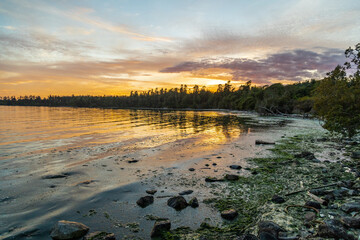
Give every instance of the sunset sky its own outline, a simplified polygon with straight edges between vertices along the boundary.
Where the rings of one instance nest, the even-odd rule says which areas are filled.
[[[250,80],[256,84],[270,84],[275,82],[290,83],[313,78],[318,79],[337,65],[344,63],[344,50],[360,41],[360,0],[308,0],[304,1],[286,0],[269,1],[265,0],[255,0],[249,1],[173,0],[117,0],[111,1],[67,0],[0,0],[0,96],[38,95],[42,96],[55,95],[120,95],[127,94],[132,90],[145,90],[156,87],[171,88],[184,84],[191,86],[196,84],[210,87],[231,80],[233,84],[238,85]]]

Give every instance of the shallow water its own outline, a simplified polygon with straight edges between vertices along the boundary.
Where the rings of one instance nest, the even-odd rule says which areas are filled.
[[[132,221],[140,222],[144,229],[137,234],[147,239],[150,224],[144,220],[145,213],[150,214],[160,213],[164,216],[175,218],[175,225],[183,225],[198,226],[203,218],[210,218],[214,222],[219,221],[219,216],[215,216],[211,209],[202,206],[197,210],[186,209],[180,213],[166,207],[166,198],[157,200],[161,205],[154,204],[146,209],[139,209],[134,203],[138,197],[144,195],[146,188],[157,188],[164,195],[173,195],[180,191],[190,187],[203,189],[193,194],[202,200],[208,196],[208,192],[198,181],[201,176],[222,174],[230,163],[239,163],[246,167],[246,158],[261,153],[264,149],[253,144],[256,137],[271,141],[280,137],[280,133],[273,133],[293,121],[276,118],[260,118],[255,114],[232,112],[194,111],[168,111],[72,108],[0,106],[0,205],[1,209],[0,222],[0,237],[24,239],[48,239],[48,229],[55,221],[63,219],[80,221],[90,225],[101,226],[103,230],[111,231],[123,236],[128,229],[123,227],[113,228],[114,222],[104,218],[99,221],[86,215],[90,208],[98,208],[103,205],[103,211],[112,211],[108,203],[115,204],[119,212],[114,211],[113,219],[124,223]],[[43,179],[46,176],[66,173],[66,178]],[[188,166],[198,168],[195,175],[187,170]],[[206,162],[218,164],[203,168],[198,167]],[[180,184],[180,178],[186,179]],[[133,163],[128,161],[138,160]]]

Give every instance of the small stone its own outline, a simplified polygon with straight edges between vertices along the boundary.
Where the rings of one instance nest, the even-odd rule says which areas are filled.
[[[179,195],[188,195],[194,192],[192,191],[194,190],[186,190],[181,192],[180,191]]]
[[[360,151],[355,151],[357,152],[352,152],[351,157],[355,159],[360,159]]]
[[[142,198],[138,199],[136,203],[141,207],[144,208],[148,206],[154,202],[154,197],[152,196],[146,196],[144,197],[140,197]]]
[[[315,220],[316,216],[317,215],[313,212],[307,212],[305,215],[305,222],[310,222],[314,220]]]
[[[164,220],[166,221],[161,221],[155,222],[155,223],[151,232],[151,238],[158,237],[160,237],[161,236],[163,232],[168,231],[171,229],[171,224],[170,220]]]
[[[274,145],[275,143],[274,142],[270,142],[261,140],[256,140],[255,143],[257,145]]]
[[[242,167],[239,165],[230,165],[229,167],[232,169],[236,170],[240,170]]]
[[[209,164],[205,164],[206,167],[209,167]]]
[[[130,163],[135,163],[139,161],[140,160],[130,160],[126,162]]]
[[[173,208],[178,211],[179,211],[187,207],[188,205],[188,204],[185,199],[184,197],[180,196],[175,196],[177,197],[173,197],[169,199],[168,198],[167,205]]]
[[[190,168],[187,170],[191,171],[195,171],[195,169],[194,168]]]
[[[238,212],[237,211],[233,209],[229,209],[229,210],[222,211],[221,213],[221,217],[227,220],[232,220],[238,216]]]
[[[341,206],[341,208],[344,212],[348,213],[355,212],[359,212],[360,210],[360,202],[349,202],[351,203],[346,203]]]
[[[324,196],[332,192],[327,190],[321,189],[313,189],[309,191],[311,192],[309,193],[311,193],[317,196]]]
[[[212,163],[213,166],[216,166],[218,164],[216,163]]]
[[[223,181],[223,179],[219,179],[212,177],[206,177],[205,180],[205,182],[218,182]]]
[[[297,158],[304,158],[308,160],[311,160],[316,159],[314,154],[310,152],[306,151],[304,151],[299,154],[295,154],[294,157]]]
[[[42,177],[42,179],[56,179],[61,178],[65,178],[69,175],[61,174],[55,174],[53,175],[47,175]]]
[[[83,240],[116,240],[114,233],[110,233],[98,231],[96,232],[90,233],[85,236]]]
[[[264,232],[268,233],[274,237],[276,239],[278,238],[279,232],[285,232],[287,231],[275,223],[270,221],[260,221],[258,225],[259,231],[259,235],[260,237],[260,233],[264,233]],[[273,238],[268,238],[270,239],[272,239]],[[260,239],[262,239],[261,236]],[[266,239],[268,239],[267,238],[263,238]]]
[[[226,180],[233,181],[239,180],[239,176],[238,175],[230,174],[226,174],[225,177]]]
[[[321,204],[317,202],[313,201],[308,201],[305,203],[305,207],[306,206],[312,207],[317,209],[321,209]]]
[[[360,218],[350,217],[344,217],[341,219],[344,224],[346,227],[359,229],[360,227]]]
[[[89,227],[81,223],[62,220],[56,223],[51,233],[50,234],[51,238],[55,240],[67,240],[80,238],[84,236],[89,231]]]
[[[151,190],[146,190],[146,193],[153,195],[158,191],[154,189]]]
[[[194,197],[189,201],[189,205],[193,208],[197,208],[199,205],[198,201],[196,197]]]
[[[283,197],[276,195],[274,195],[271,200],[272,202],[280,204],[285,202],[285,199]]]

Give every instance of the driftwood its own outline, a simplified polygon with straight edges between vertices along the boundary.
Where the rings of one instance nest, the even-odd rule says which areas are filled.
[[[321,204],[324,204],[325,200],[324,200],[309,192],[307,192],[308,197],[309,196],[316,201]]]
[[[328,187],[335,186],[339,184],[338,182],[336,183],[334,183],[326,185],[315,187],[313,188],[300,190],[292,192],[285,194],[285,196],[289,196],[297,194],[303,192],[312,190],[317,189]]]

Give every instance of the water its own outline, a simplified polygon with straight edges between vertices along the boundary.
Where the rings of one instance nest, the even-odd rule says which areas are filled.
[[[288,121],[276,119],[262,119],[253,114],[230,112],[225,113],[210,111],[169,111],[69,108],[0,106],[0,205],[1,209],[0,224],[0,236],[6,237],[44,239],[48,238],[49,225],[65,217],[70,220],[77,220],[113,231],[112,223],[100,224],[92,218],[82,218],[73,212],[88,211],[88,207],[84,202],[108,204],[109,199],[131,203],[121,211],[127,211],[131,208],[136,209],[136,214],[130,212],[124,221],[139,221],[144,225],[145,231],[151,224],[138,219],[139,215],[153,210],[174,217],[179,215],[156,205],[140,211],[134,202],[145,191],[145,187],[153,187],[165,178],[170,187],[162,191],[173,194],[182,189],[176,183],[179,179],[169,177],[170,172],[176,176],[185,176],[189,179],[194,178],[185,170],[190,166],[195,166],[203,161],[217,160],[217,169],[215,174],[222,174],[228,163],[234,162],[235,153],[242,158],[236,160],[246,164],[244,158],[254,153],[253,139],[266,129],[282,126]],[[214,215],[211,210],[204,208],[197,213],[186,210],[182,214],[191,214],[195,226],[205,217]],[[66,178],[45,179],[48,175],[67,174]],[[207,174],[206,170],[197,171],[197,178]],[[117,229],[119,234],[129,230]],[[206,197],[206,191],[197,196]],[[231,152],[227,152],[227,146],[231,146]],[[140,236],[147,236],[145,232],[140,232]],[[272,140],[273,136],[268,136],[268,140]],[[236,142],[240,145],[229,145]],[[214,158],[221,153],[222,157]],[[160,183],[157,188],[163,187]]]

